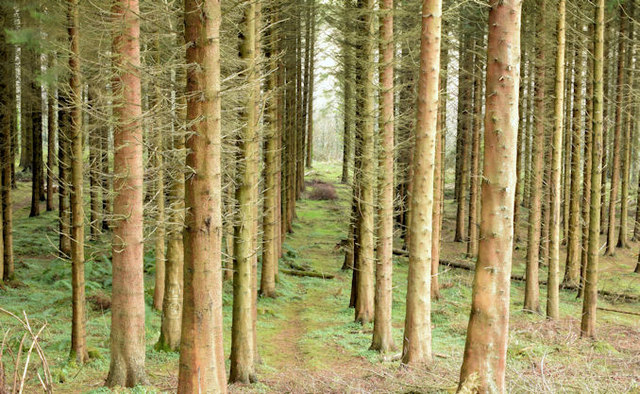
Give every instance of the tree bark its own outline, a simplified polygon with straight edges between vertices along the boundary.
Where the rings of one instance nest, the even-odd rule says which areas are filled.
[[[257,250],[253,232],[257,222],[253,207],[257,205],[259,145],[258,141],[257,102],[260,98],[254,86],[257,82],[258,70],[256,59],[257,20],[256,3],[250,3],[245,5],[241,29],[240,59],[244,64],[244,69],[241,75],[247,83],[243,115],[245,122],[238,143],[238,161],[243,163],[238,169],[236,196],[238,206],[234,236],[234,256],[233,301],[231,363],[229,381],[244,383],[256,382],[255,323],[253,314],[254,304],[253,278],[255,274],[253,264],[253,257]],[[297,176],[295,171],[291,182],[295,192]]]
[[[626,43],[625,39],[626,29],[626,18],[624,9],[622,5],[618,3],[620,23],[618,42],[617,77],[615,108],[615,117],[612,166],[611,183],[608,212],[609,220],[607,230],[607,247],[606,254],[612,257],[615,253],[616,242],[615,238],[616,222],[616,209],[618,201],[618,195],[620,180],[621,154],[622,132],[623,122],[622,117],[623,95],[625,83],[626,72],[624,68],[625,62]]]
[[[471,153],[470,157],[471,167],[470,171],[469,204],[469,228],[468,232],[469,236],[466,255],[473,258],[477,257],[478,239],[478,227],[479,211],[478,207],[479,197],[479,182],[482,176],[480,168],[480,143],[482,132],[482,94],[483,90],[482,77],[482,62],[479,55],[474,55],[473,86],[474,97],[472,115],[473,119],[471,137]],[[481,39],[475,39],[473,49],[474,52],[484,44],[484,37]]]
[[[602,167],[596,164],[602,163],[603,139],[603,80],[604,26],[604,14],[605,4],[604,0],[597,0],[594,17],[595,23],[594,38],[594,66],[593,83],[594,87],[593,108],[593,136],[592,159],[593,166],[591,176],[590,218],[589,225],[588,260],[586,265],[584,293],[581,326],[581,336],[595,338],[596,334],[596,324],[598,268],[600,243],[600,222],[601,196],[599,185],[601,185]]]
[[[565,201],[565,205],[570,203],[568,218],[568,233],[567,252],[563,285],[570,285],[575,286],[579,283],[580,269],[580,260],[582,252],[581,242],[582,232],[580,201],[581,202],[580,192],[583,179],[580,174],[581,150],[581,134],[584,123],[582,118],[583,106],[583,67],[585,59],[585,51],[580,49],[576,45],[575,52],[575,76],[573,84],[574,99],[573,104],[572,150],[571,161],[570,201]],[[585,183],[587,175],[586,171],[591,169],[586,167],[586,155],[585,158]],[[582,22],[578,26],[580,34],[583,28]]]
[[[375,172],[374,121],[374,102],[375,98],[374,85],[374,46],[373,39],[375,35],[374,0],[358,0],[358,7],[360,11],[361,37],[359,60],[362,64],[362,70],[363,76],[358,87],[362,96],[362,103],[361,146],[360,153],[361,159],[359,189],[360,204],[358,212],[360,222],[357,228],[358,234],[359,251],[357,255],[357,298],[355,308],[355,321],[364,325],[372,321],[374,313],[374,248],[374,212],[373,208],[374,200]]]
[[[385,354],[395,349],[392,333],[392,276],[393,264],[392,259],[393,237],[394,147],[394,53],[395,49],[393,23],[393,0],[381,0],[379,4],[380,10],[380,53],[379,62],[380,84],[380,134],[378,142],[380,144],[378,172],[378,228],[376,256],[374,324],[371,348]]]
[[[48,124],[47,149],[47,157],[46,180],[47,185],[46,196],[46,211],[54,211],[54,168],[56,160],[55,153],[55,145],[57,125],[57,89],[50,85],[47,92]],[[54,55],[50,55],[49,68],[54,68]]]
[[[552,319],[559,319],[559,265],[561,236],[560,232],[561,220],[561,206],[562,192],[561,183],[563,135],[564,113],[565,53],[565,41],[566,31],[565,26],[566,0],[559,0],[558,5],[557,38],[557,46],[555,70],[555,99],[554,118],[555,122],[552,141],[552,155],[550,189],[551,199],[549,230],[550,234],[549,249],[550,256],[548,269],[547,304],[547,318]]]
[[[118,92],[114,99],[114,115],[116,122],[114,133],[114,186],[112,260],[113,270],[111,336],[111,361],[109,374],[106,381],[108,387],[120,386],[131,387],[148,382],[145,370],[145,315],[143,257],[143,158],[141,114],[141,88],[139,71],[140,65],[140,25],[138,0],[119,0],[113,4],[112,11],[115,19],[121,21],[121,29],[113,36],[113,51],[116,55],[113,60],[115,75],[113,80],[114,92]]]
[[[411,206],[412,218],[409,230],[412,240],[409,246],[409,266],[406,302],[406,310],[403,340],[402,363],[408,365],[426,364],[432,362],[431,339],[431,296],[430,291],[432,247],[433,194],[436,133],[438,112],[442,10],[442,0],[422,0],[422,13],[420,51],[420,68],[418,84],[417,111],[413,166],[413,194],[411,198]]]
[[[524,311],[540,312],[538,277],[539,273],[539,254],[541,242],[541,229],[543,190],[543,167],[545,140],[545,132],[544,128],[545,118],[545,61],[544,36],[545,0],[538,0],[538,5],[536,27],[537,31],[535,69],[535,108],[534,112],[535,130],[532,143],[531,198],[529,217],[528,240],[526,267],[526,277],[524,307]]]
[[[43,197],[41,193],[43,186],[43,147],[42,114],[42,101],[41,88],[36,81],[36,76],[39,75],[40,65],[40,54],[33,49],[29,49],[29,61],[32,67],[29,85],[30,93],[28,97],[29,103],[30,130],[32,147],[31,152],[32,189],[31,196],[31,208],[29,217],[35,217],[40,215],[40,202]]]
[[[226,392],[226,383],[222,337],[222,309],[221,240],[222,229],[221,210],[221,168],[220,39],[221,10],[219,0],[186,0],[185,5],[185,40],[187,44],[187,93],[194,93],[187,98],[187,123],[191,132],[186,142],[188,153],[185,164],[196,172],[186,181],[185,194],[186,215],[184,237],[184,292],[178,392],[190,393],[205,389],[212,392]]]
[[[464,354],[464,359],[461,369],[459,390],[465,387],[471,376],[477,375],[475,390],[481,393],[505,391],[505,372],[508,335],[510,282],[513,234],[513,211],[516,181],[516,165],[518,110],[521,1],[517,0],[490,0],[487,58],[493,60],[487,62],[485,131],[484,144],[485,148],[482,193],[482,207],[479,250],[473,284],[472,303]]]

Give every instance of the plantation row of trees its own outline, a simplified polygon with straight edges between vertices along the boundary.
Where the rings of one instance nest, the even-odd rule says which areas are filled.
[[[41,201],[59,213],[58,255],[71,261],[72,295],[71,358],[80,363],[88,362],[84,263],[104,251],[112,263],[110,362],[107,387],[146,384],[145,345],[144,250],[153,249],[155,260],[153,307],[163,314],[157,349],[180,352],[178,392],[226,392],[227,382],[255,383],[259,336],[256,330],[258,296],[276,297],[282,245],[296,218],[296,202],[304,191],[305,167],[312,167],[315,57],[319,26],[336,30],[343,117],[343,180],[352,184],[352,212],[343,269],[353,270],[350,305],[359,324],[374,323],[371,348],[386,354],[396,348],[391,333],[393,253],[410,257],[401,363],[413,366],[431,363],[431,303],[440,297],[438,277],[446,189],[453,189],[456,206],[455,242],[467,242],[467,256],[476,260],[470,316],[459,390],[504,391],[514,239],[527,235],[525,311],[540,313],[539,264],[548,265],[547,317],[559,318],[559,288],[575,289],[583,299],[582,335],[595,338],[601,229],[606,229],[607,251],[610,255],[640,233],[639,220],[629,222],[630,183],[638,169],[637,151],[636,20],[635,0],[599,0],[585,5],[577,0],[491,0],[488,4],[434,0],[410,1],[374,0],[221,2],[217,0],[115,0],[106,4],[92,2],[2,1],[0,138],[2,178],[2,279],[15,279],[12,237],[12,191],[19,176],[31,175],[31,217],[40,215]],[[223,351],[222,281],[233,280],[230,369],[227,376]],[[454,185],[446,183],[447,160],[456,160]],[[564,279],[560,278],[560,249],[567,245]],[[405,249],[393,247],[399,233]]]

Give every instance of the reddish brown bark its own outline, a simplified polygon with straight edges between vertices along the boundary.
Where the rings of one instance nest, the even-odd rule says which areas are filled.
[[[508,334],[510,281],[513,234],[513,214],[516,180],[516,165],[518,110],[518,90],[520,67],[520,32],[521,0],[491,0],[488,23],[489,29],[487,59],[493,59],[487,62],[485,131],[484,142],[485,147],[482,192],[482,206],[479,249],[473,285],[471,313],[467,333],[463,364],[461,369],[459,389],[463,389],[472,376],[477,376],[472,389],[480,393],[505,391],[505,374]]]
[[[112,286],[111,353],[111,366],[106,382],[107,387],[122,386],[131,387],[148,382],[145,371],[145,311],[143,265],[143,158],[141,114],[140,55],[140,16],[138,0],[119,0],[113,4],[112,11],[119,27],[113,38],[113,51],[116,55],[113,61],[115,75],[113,82],[115,95],[114,104],[114,114],[116,121],[114,132],[114,214],[112,250],[113,282]]]

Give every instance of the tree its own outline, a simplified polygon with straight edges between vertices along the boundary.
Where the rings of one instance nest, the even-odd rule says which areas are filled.
[[[257,23],[256,1],[245,5],[241,28],[240,59],[245,67],[241,74],[246,81],[243,115],[244,123],[238,143],[238,159],[236,197],[238,206],[234,236],[234,265],[231,363],[229,381],[247,383],[257,381],[255,366],[256,361],[255,344],[256,336],[253,312],[255,304],[254,285],[255,270],[253,260],[257,248],[254,231],[257,225],[257,217],[254,208],[257,204],[259,145],[258,120],[258,110],[259,90],[255,90],[258,82],[258,69],[256,55]],[[290,186],[296,188],[296,174],[294,172]]]
[[[221,241],[221,168],[220,39],[221,9],[219,0],[185,0],[185,40],[187,44],[187,93],[197,93],[187,95],[187,126],[191,132],[185,144],[189,152],[185,163],[196,172],[186,180],[185,197],[186,214],[184,240],[184,292],[178,385],[178,392],[189,393],[204,389],[215,392],[226,392],[226,382],[222,342]]]
[[[563,118],[565,81],[564,69],[565,65],[565,39],[566,33],[565,26],[566,0],[559,0],[558,5],[557,38],[557,46],[555,70],[555,89],[554,126],[552,142],[552,155],[550,188],[551,204],[549,228],[550,232],[549,251],[550,256],[548,270],[547,293],[547,317],[551,319],[559,318],[559,275],[561,210],[561,194],[562,144],[564,116]]]
[[[113,280],[112,284],[111,354],[110,368],[106,383],[107,387],[122,386],[131,387],[148,382],[145,370],[145,311],[143,269],[143,158],[141,114],[142,110],[140,74],[140,13],[138,0],[118,0],[113,4],[112,13],[120,24],[113,37],[113,51],[116,55],[113,60],[115,75],[113,79],[115,128],[114,133],[114,156],[113,161],[114,187],[112,258]]]
[[[278,38],[275,15],[276,11],[272,9],[273,20],[268,35],[269,39],[268,48],[266,54],[269,63],[270,73],[267,81],[270,98],[268,103],[266,120],[268,124],[264,151],[264,186],[263,246],[262,251],[262,265],[260,293],[264,297],[276,297],[276,272],[278,263],[279,235],[280,231],[277,218],[279,189],[277,183],[278,168],[277,163],[277,157],[280,153],[278,149],[278,141],[280,137],[278,123],[278,107],[279,103],[277,66],[278,48]]]
[[[43,197],[42,193],[43,183],[43,141],[42,118],[42,91],[37,79],[40,67],[40,51],[36,48],[29,48],[28,53],[28,62],[31,67],[31,73],[28,87],[30,92],[27,97],[28,101],[28,115],[30,118],[30,128],[32,148],[31,151],[32,190],[31,197],[31,208],[29,217],[35,217],[40,215],[40,202]]]
[[[477,253],[478,237],[478,205],[479,181],[482,175],[480,171],[480,143],[482,132],[482,93],[483,89],[482,82],[482,62],[480,56],[474,54],[473,79],[473,118],[471,136],[471,149],[470,162],[471,164],[469,192],[469,224],[468,228],[469,240],[467,244],[467,257],[476,257]],[[475,39],[473,49],[474,53],[484,40],[484,36],[482,39]]]
[[[580,49],[576,46],[576,56],[575,76],[573,87],[574,96],[573,111],[573,118],[571,166],[570,170],[571,174],[570,197],[571,195],[569,214],[567,218],[568,222],[568,232],[567,253],[563,283],[567,285],[575,286],[579,284],[580,268],[580,260],[582,253],[581,243],[582,231],[580,220],[582,216],[581,217],[580,204],[581,200],[580,193],[582,182],[580,171],[580,162],[582,157],[580,149],[581,135],[583,124],[587,123],[582,121],[583,103],[583,67],[585,59],[585,51]],[[585,162],[584,175],[585,189],[590,167],[590,156],[588,160],[585,154]],[[582,38],[582,24],[578,24],[579,32]],[[585,150],[587,143],[586,138],[585,141]],[[565,200],[565,204],[570,203]]]
[[[594,338],[596,334],[596,323],[598,272],[600,242],[599,238],[600,232],[600,220],[601,198],[600,188],[602,175],[602,167],[597,164],[602,163],[603,139],[603,103],[604,93],[603,89],[604,19],[605,0],[598,0],[595,5],[594,53],[593,74],[593,131],[591,187],[588,251],[588,258],[585,270],[585,279],[581,326],[581,336]]]
[[[69,105],[70,107],[70,98],[66,92],[60,95],[58,101],[59,108],[58,115],[58,175],[59,189],[58,193],[59,197],[58,209],[59,213],[59,251],[62,257],[68,257],[71,253],[71,225],[70,202],[70,169],[71,165],[70,154],[70,131],[71,123]]]
[[[539,287],[538,280],[539,254],[540,246],[543,190],[542,189],[545,136],[544,126],[545,118],[545,61],[544,36],[545,0],[538,0],[536,28],[535,91],[535,131],[532,144],[531,195],[528,235],[528,242],[526,262],[526,277],[524,307],[525,311],[539,312],[540,308],[539,301]]]
[[[486,99],[483,178],[481,201],[482,205],[479,249],[473,283],[472,304],[460,377],[460,389],[465,386],[472,376],[477,376],[474,389],[480,392],[505,392],[505,373],[509,315],[509,302],[513,233],[513,211],[515,195],[516,175],[519,75],[520,71],[520,34],[521,0],[491,0],[488,24],[489,28],[487,58],[486,87]]]
[[[393,68],[395,47],[393,36],[393,0],[381,0],[380,5],[381,14],[380,35],[380,57],[379,61],[380,85],[380,135],[379,140],[380,146],[378,171],[379,175],[378,188],[378,243],[376,251],[376,273],[374,327],[371,349],[385,353],[393,350],[395,346],[393,342],[391,321],[392,303],[392,259],[393,239],[394,147],[394,77]]]
[[[359,60],[362,64],[362,78],[358,86],[359,94],[362,98],[361,146],[359,153],[361,157],[359,188],[359,223],[357,227],[359,248],[357,255],[357,296],[355,306],[355,321],[365,325],[373,319],[374,307],[374,215],[373,209],[375,176],[374,167],[375,160],[374,137],[374,102],[375,98],[374,87],[374,46],[373,39],[375,35],[374,4],[374,0],[358,0],[360,30]]]
[[[623,94],[625,83],[625,78],[626,72],[624,67],[625,61],[626,42],[624,38],[626,29],[626,19],[624,7],[618,3],[620,23],[618,43],[617,84],[617,93],[615,103],[615,120],[614,131],[612,169],[608,214],[609,219],[607,231],[607,255],[613,256],[615,254],[616,242],[615,238],[616,222],[616,210],[620,180],[621,160],[622,130],[623,123],[622,118]]]
[[[410,198],[412,217],[409,230],[412,240],[409,246],[409,265],[402,359],[402,363],[409,365],[431,362],[431,299],[430,294],[432,243],[433,193],[436,133],[439,93],[441,34],[442,6],[441,0],[422,0],[422,13],[420,51],[420,69],[418,85],[417,111],[413,165],[413,193]]]
[[[70,53],[69,58],[70,77],[69,81],[71,106],[70,110],[71,166],[71,209],[72,221],[71,244],[72,282],[72,301],[73,307],[71,349],[70,358],[82,363],[88,361],[88,353],[86,343],[85,313],[86,305],[85,295],[84,260],[84,235],[83,180],[83,139],[82,116],[82,86],[80,80],[79,42],[78,19],[78,0],[68,0],[68,29]]]

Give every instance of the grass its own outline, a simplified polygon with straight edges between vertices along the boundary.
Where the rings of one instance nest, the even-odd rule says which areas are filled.
[[[469,270],[445,269],[441,272],[442,299],[432,304],[432,326],[434,361],[429,368],[410,370],[400,368],[397,361],[369,350],[372,327],[353,324],[353,310],[348,307],[351,273],[341,271],[343,256],[335,244],[346,237],[351,188],[339,183],[340,167],[317,163],[309,178],[333,183],[339,196],[336,201],[311,201],[304,196],[298,203],[294,233],[287,236],[281,267],[290,262],[335,275],[335,279],[301,278],[280,274],[277,286],[278,298],[258,300],[258,338],[261,363],[258,368],[260,383],[249,386],[232,385],[231,392],[450,392],[456,388],[466,333],[473,275]],[[507,371],[508,390],[514,392],[637,392],[640,388],[640,323],[636,316],[604,312],[598,314],[600,336],[598,341],[579,339],[579,318],[582,305],[573,292],[561,291],[561,321],[551,323],[542,316],[521,312],[524,283],[514,282],[511,291],[511,319]],[[49,323],[42,344],[53,367],[56,392],[67,393],[77,392],[112,393],[102,386],[109,367],[109,335],[110,313],[88,307],[87,323],[88,343],[95,358],[83,367],[69,362],[71,303],[69,282],[70,265],[54,256],[56,213],[44,213],[40,218],[28,218],[27,204],[16,211],[15,224],[18,287],[0,290],[2,305],[15,312],[26,311],[34,324]],[[152,386],[114,392],[140,393],[173,392],[176,386],[178,354],[155,351],[160,321],[159,313],[150,308],[153,285],[153,249],[145,253],[147,369]],[[88,244],[87,295],[108,294],[110,289],[109,237]],[[634,251],[621,251],[617,258],[602,258],[602,288],[639,293],[638,277],[628,273],[628,268],[635,260]],[[396,346],[401,350],[408,262],[406,258],[396,257],[394,263],[393,335]],[[464,245],[451,242],[456,206],[447,203],[442,259],[463,259]],[[229,354],[232,297],[230,282],[224,282],[225,354]],[[603,300],[601,306],[637,311],[639,304],[613,304]],[[28,200],[28,184],[20,184],[15,201]],[[515,254],[514,271],[522,270],[522,247]],[[12,328],[12,322],[0,315],[0,329]],[[11,346],[17,345],[20,333],[12,331]],[[541,286],[541,300],[544,308],[546,288]],[[29,387],[35,390],[38,383],[32,378]]]

